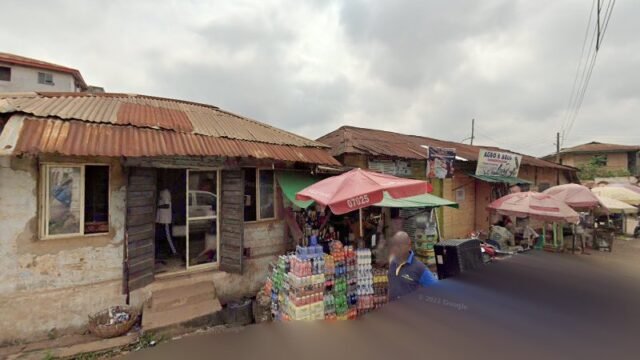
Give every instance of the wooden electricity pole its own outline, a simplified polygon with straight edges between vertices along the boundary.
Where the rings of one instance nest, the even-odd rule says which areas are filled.
[[[470,140],[470,145],[473,145],[474,139],[475,120],[473,117],[472,119],[471,135]]]
[[[557,132],[556,137],[556,162],[557,164],[561,164],[560,153],[560,132]],[[557,185],[560,185],[560,171],[561,170],[557,169],[557,174],[556,178]]]

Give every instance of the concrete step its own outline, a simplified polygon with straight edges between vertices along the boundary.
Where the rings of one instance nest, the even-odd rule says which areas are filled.
[[[182,306],[171,308],[167,310],[154,312],[147,304],[144,309],[142,321],[142,327],[144,331],[148,331],[182,323],[201,317],[212,314],[222,309],[218,299],[213,300],[207,300],[192,304],[186,304]]]
[[[196,279],[189,279],[183,282],[173,280],[162,284],[152,291],[151,298],[144,306],[142,320],[142,326],[145,331],[162,328],[186,322],[201,317],[215,313],[221,309],[221,305],[216,296],[215,288],[212,280],[206,281],[192,281]]]
[[[178,306],[184,303],[189,299],[194,298],[202,298],[202,300],[211,299],[215,299],[216,297],[215,287],[212,281],[204,281],[196,283],[161,289],[162,290],[153,291],[150,303],[151,308],[155,310],[165,310],[173,306]]]

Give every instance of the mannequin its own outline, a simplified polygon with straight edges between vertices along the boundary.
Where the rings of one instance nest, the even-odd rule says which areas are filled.
[[[156,217],[156,223],[164,225],[166,237],[173,255],[177,254],[177,252],[172,239],[169,226],[172,222],[172,217],[171,194],[169,189],[164,189],[159,192],[158,199],[158,203]]]

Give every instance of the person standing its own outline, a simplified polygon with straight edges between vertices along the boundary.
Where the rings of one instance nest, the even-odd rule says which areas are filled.
[[[400,231],[395,234],[391,239],[390,244],[390,251],[391,257],[388,274],[389,280],[389,301],[396,300],[416,290],[421,286],[425,287],[433,284],[437,281],[433,275],[422,262],[415,258],[414,253],[411,249],[411,239],[407,233]]]

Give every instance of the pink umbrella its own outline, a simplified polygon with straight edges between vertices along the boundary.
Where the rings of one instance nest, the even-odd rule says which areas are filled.
[[[628,183],[613,183],[606,186],[615,187],[620,187],[625,188],[629,190],[633,191],[637,193],[640,193],[640,186],[635,185]]]
[[[584,209],[588,209],[597,207],[601,205],[599,200],[591,190],[585,186],[577,184],[565,184],[552,187],[542,192],[545,194],[551,195],[567,204],[568,205],[573,208]]]
[[[296,193],[296,200],[314,200],[322,205],[328,205],[334,214],[342,214],[373,205],[382,201],[384,192],[388,192],[392,198],[404,198],[424,194],[432,191],[431,185],[424,181],[398,178],[393,176],[364,170],[357,168],[343,174],[331,177],[318,182]]]
[[[536,192],[521,192],[507,195],[489,204],[488,208],[494,210],[500,214],[510,216],[525,217],[529,217],[545,221],[565,221],[575,223],[579,222],[579,214],[562,201],[550,195]]]

